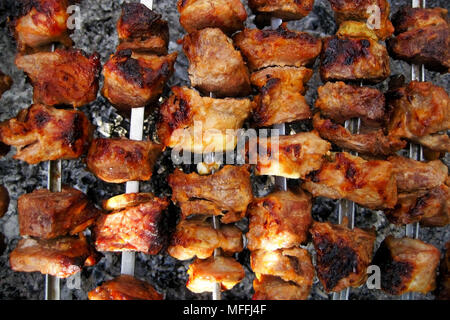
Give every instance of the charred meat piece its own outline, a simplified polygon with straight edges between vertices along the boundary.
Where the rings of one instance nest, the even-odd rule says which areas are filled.
[[[205,94],[212,93],[219,97],[240,96],[247,96],[251,91],[249,73],[240,52],[234,48],[232,40],[228,37],[218,28],[206,28],[186,35],[183,39],[183,50],[189,61],[188,73],[192,86],[197,88]]]
[[[419,190],[430,189],[437,187],[445,183],[445,182],[448,177],[448,169],[446,165],[439,160],[435,160],[427,162],[423,162],[399,156],[393,156],[387,159],[392,164],[397,186],[398,192],[411,192]]]
[[[363,87],[354,85],[350,85],[340,82],[328,82],[324,85],[318,88],[318,98],[315,103],[315,105],[325,117],[330,118],[339,123],[342,124],[347,120],[354,118],[360,118],[363,124],[374,127],[378,127],[384,124],[386,116],[385,103],[385,98],[383,94],[380,90],[368,87]]]
[[[89,300],[163,300],[163,295],[159,294],[153,287],[153,286],[146,282],[129,275],[123,274],[113,279],[105,282],[101,285],[88,293]]]
[[[90,146],[86,159],[86,163],[89,170],[102,180],[111,183],[122,183],[128,181],[145,181],[150,180],[153,171],[153,167],[162,151],[162,146],[150,141],[139,141],[122,138],[120,139],[100,139],[94,139]]]
[[[0,218],[4,216],[4,215],[8,210],[10,199],[8,189],[7,189],[2,185],[0,185]]]
[[[276,30],[245,29],[234,36],[235,43],[246,58],[250,69],[252,71],[271,66],[294,66],[299,67],[312,64],[320,53],[322,46],[321,40],[305,32],[301,32],[288,30],[284,25]]]
[[[285,21],[293,20],[297,20],[301,19],[306,16],[311,12],[313,8],[314,0],[249,0],[249,6],[255,14],[260,14],[279,18]]]
[[[319,170],[311,172],[308,176],[302,187],[311,193],[315,197],[321,196],[333,199],[340,199],[344,198],[355,202],[365,207],[372,209],[393,208],[397,201],[397,188],[393,166],[390,162],[381,160],[373,160],[367,161],[362,158],[355,156],[345,152],[333,154],[330,160],[326,161]]]
[[[219,99],[207,97],[201,97],[196,90],[185,87],[172,87],[173,94],[164,102],[160,109],[160,118],[158,124],[158,135],[160,140],[164,145],[175,149],[188,151],[196,153],[217,152],[234,150],[237,142],[236,130],[242,128],[245,120],[249,117],[254,105],[249,99],[233,99],[231,98]],[[196,137],[199,131],[202,135],[202,138]]]
[[[448,72],[450,68],[450,28],[447,16],[447,10],[443,8],[413,8],[404,6],[394,15],[393,20],[397,36],[389,40],[388,45],[394,57],[416,64],[424,64],[430,69],[443,72]]]
[[[11,78],[7,75],[0,71],[0,99],[3,94],[3,93],[11,88],[13,82]]]
[[[166,55],[169,39],[169,30],[167,21],[161,19],[161,15],[156,13],[143,4],[139,3],[123,3],[122,8],[122,12],[117,24],[117,30],[120,42],[117,51],[128,49],[138,52],[149,52],[161,55]]]
[[[327,291],[338,292],[348,287],[357,287],[363,284],[366,280],[367,276],[366,271],[372,259],[376,236],[374,231],[368,231],[357,228],[351,229],[341,225],[334,225],[328,222],[324,223],[314,222],[310,231],[317,254],[317,259],[316,270],[319,279]]]
[[[34,103],[40,103],[51,106],[63,104],[79,107],[95,100],[98,92],[98,79],[100,68],[100,60],[97,52],[88,57],[80,50],[71,49],[63,50],[58,49],[53,52],[41,52],[29,55],[18,56],[15,61],[18,68],[24,70],[31,80],[33,87],[33,99]]]
[[[250,143],[249,156],[250,163],[256,163],[256,175],[272,175],[295,179],[304,178],[312,171],[319,169],[323,161],[323,157],[330,151],[331,144],[325,140],[321,139],[316,132],[303,132],[292,135],[286,135],[268,138],[259,138],[257,143],[258,151],[252,149],[253,142]]]
[[[68,47],[72,45],[72,41],[69,36],[68,27],[68,22],[69,14],[66,10],[70,4],[68,0],[20,0],[21,8],[19,14],[15,19],[12,26],[17,43],[19,51],[24,51],[28,48],[37,48],[55,42],[59,42]]]
[[[233,253],[243,251],[242,231],[234,225],[223,225],[218,229],[214,229],[211,223],[202,219],[190,219],[188,220],[183,220],[178,224],[175,232],[172,237],[171,243],[168,249],[168,253],[173,257],[179,260],[187,260],[196,257],[200,259],[205,259],[213,255],[215,249],[220,248],[226,253]]]
[[[220,215],[224,215],[220,220],[224,223],[229,223],[238,221],[245,217],[248,205],[253,199],[252,189],[250,181],[250,174],[246,166],[239,166],[225,165],[222,169],[210,175],[200,175],[196,173],[186,174],[177,168],[168,178],[168,182],[172,190],[172,201],[181,207],[182,214],[183,218],[193,214]]]
[[[445,248],[446,246],[446,251],[443,260],[441,261],[440,268],[439,283],[437,299],[442,300],[450,300],[450,242],[447,242]]]
[[[97,221],[94,231],[95,237],[95,244],[98,251],[136,251],[148,254],[157,254],[165,244],[167,239],[165,227],[164,210],[168,207],[169,203],[166,198],[154,198],[146,202],[107,214],[101,215]]]
[[[188,33],[207,28],[218,28],[228,35],[244,28],[244,23],[247,17],[247,14],[241,0],[178,0],[177,7],[180,14],[180,23]]]
[[[88,119],[83,112],[76,110],[68,110],[56,109],[52,107],[39,104],[35,104],[27,109],[22,110],[18,113],[17,117],[0,123],[0,142],[17,147],[17,151],[13,158],[25,161],[30,164],[35,164],[43,161],[61,159],[74,159],[78,158],[86,151],[92,136],[92,126]]]
[[[332,142],[341,148],[375,156],[384,156],[393,154],[399,150],[403,149],[407,143],[397,137],[386,135],[382,129],[375,129],[363,133],[353,134],[343,126],[335,123],[329,119],[325,119],[321,118],[319,113],[316,113],[313,118],[313,123],[314,129],[318,131],[321,137]]]
[[[404,238],[397,239],[389,235],[383,242],[376,253],[372,263],[378,266],[381,271],[381,289],[392,295],[399,295],[408,292],[415,292],[426,293],[435,289],[436,285],[436,270],[438,266],[440,257],[440,253],[437,248],[418,239]]]
[[[429,82],[424,82],[412,81],[407,85],[391,91],[388,95],[388,103],[392,111],[388,128],[392,135],[394,135],[418,142],[430,135],[450,129],[450,100],[448,95],[444,88],[435,85]],[[426,146],[433,150],[446,152],[450,150],[438,144],[434,149],[432,144]],[[443,132],[443,136],[448,135]]]
[[[43,274],[48,274],[60,278],[66,278],[79,272],[85,266],[91,266],[97,263],[98,255],[90,246],[84,237],[77,238],[75,237],[63,237],[61,238],[47,240],[33,239],[31,238],[19,240],[17,247],[11,253],[9,259],[10,265],[12,270],[22,272],[39,272]]]
[[[253,294],[252,300],[305,300],[309,297],[310,287],[307,285],[303,285],[301,286],[292,281],[284,281],[279,277],[267,275],[261,275],[253,281],[254,296]]]
[[[165,84],[172,74],[174,70],[174,64],[177,57],[177,52],[164,56],[148,55],[134,53],[130,50],[121,50],[112,55],[103,67],[104,83],[102,90],[102,94],[119,110],[124,112],[136,108],[146,106],[156,101],[162,92]]]
[[[335,18],[339,24],[348,20],[361,21],[361,22],[373,24],[373,30],[377,35],[380,40],[384,40],[392,35],[395,29],[389,19],[390,7],[388,0],[361,0],[357,1],[351,0],[328,0],[330,3],[332,8],[335,13]],[[374,5],[379,9],[379,26],[376,24],[376,20],[372,21],[371,17],[375,12]]]
[[[299,245],[307,240],[307,232],[312,222],[311,211],[312,204],[311,197],[299,189],[297,192],[287,191],[279,191],[268,195],[262,198],[255,199],[250,205],[248,210],[249,220],[249,231],[246,235],[248,240],[248,249],[253,251],[258,249],[269,250],[274,250],[282,248],[290,248]]]
[[[314,275],[314,268],[312,264],[310,255],[306,249],[294,247],[296,248],[284,249],[280,249],[272,251],[266,250],[256,250],[251,253],[251,269],[256,273],[256,278],[260,279],[262,275],[270,275],[279,277],[285,281],[291,281],[302,288],[306,296],[308,295],[311,288]]]
[[[320,76],[324,82],[333,80],[350,81],[358,81],[363,80],[371,83],[375,83],[385,80],[390,74],[390,70],[389,57],[386,48],[381,44],[371,39],[351,38],[340,38],[336,36],[331,36],[323,40],[323,48],[321,56]]]
[[[400,193],[398,196],[398,201],[396,206],[392,209],[385,211],[385,215],[390,222],[396,224],[408,224],[420,221],[421,224],[430,227],[441,227],[450,223],[450,190],[444,183],[443,185],[427,190],[422,190],[409,193]]]
[[[251,83],[259,88],[259,93],[254,99],[257,105],[253,115],[256,126],[270,126],[275,124],[307,119],[311,118],[311,113],[310,108],[303,95],[306,90],[304,84],[309,81],[313,73],[312,69],[292,67],[270,67],[254,73],[251,76]]]
[[[96,219],[100,214],[100,210],[96,209],[94,205],[88,201],[87,196],[80,191],[76,189],[68,187],[64,187],[61,192],[52,192],[46,189],[35,190],[32,193],[21,195],[18,200],[18,213],[20,234],[23,236],[31,236],[43,239],[50,239],[69,234],[73,235],[83,231],[86,228],[94,223]]]
[[[216,256],[218,257],[211,257],[205,260],[197,259],[190,265],[188,271],[189,279],[186,285],[189,290],[195,293],[209,292],[213,292],[216,283],[220,283],[221,290],[229,290],[241,281],[245,276],[244,267],[231,257]]]

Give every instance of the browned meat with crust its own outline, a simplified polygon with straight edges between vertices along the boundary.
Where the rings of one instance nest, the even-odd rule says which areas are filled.
[[[240,229],[233,225],[223,225],[218,229],[214,229],[211,223],[201,218],[182,220],[177,226],[172,238],[170,245],[167,250],[171,256],[179,260],[187,260],[196,257],[200,259],[205,259],[213,255],[215,249],[220,248],[226,253],[229,254],[242,251],[243,247],[242,233]]]
[[[289,30],[283,25],[276,30],[245,29],[234,36],[235,43],[246,58],[250,69],[252,71],[271,66],[294,66],[298,67],[313,64],[317,57],[320,53],[322,46],[321,40],[305,32],[293,31]]]
[[[251,83],[259,88],[259,94],[253,98],[257,105],[253,113],[254,122],[258,126],[270,126],[275,124],[307,119],[311,118],[311,110],[303,95],[306,90],[305,85],[309,80],[313,73],[312,69],[292,67],[270,67],[251,74]]]
[[[189,65],[188,72],[191,85],[206,94],[212,93],[219,97],[244,96],[250,94],[251,90],[249,73],[240,52],[234,48],[232,40],[228,37],[218,28],[207,28],[201,30],[195,31],[187,35],[183,39],[183,50],[189,61]]]
[[[292,281],[284,281],[279,277],[267,275],[261,275],[259,279],[257,278],[253,281],[253,285],[254,293],[252,300],[305,300],[309,297],[310,288],[306,285],[301,286]]]
[[[445,247],[446,247],[445,255],[440,264],[440,268],[439,283],[437,299],[442,300],[450,300],[450,242],[447,242]]]
[[[33,48],[35,49],[54,42],[59,42],[68,47],[72,45],[72,41],[69,36],[68,27],[68,23],[69,13],[66,11],[70,3],[66,0],[20,0],[21,9],[18,16],[13,22],[12,28],[14,29],[14,33],[19,51],[24,51],[28,48]]]
[[[268,250],[274,250],[282,248],[290,248],[299,245],[307,240],[307,232],[312,222],[311,211],[312,204],[311,197],[299,189],[294,192],[290,191],[280,191],[272,193],[262,198],[255,199],[250,205],[248,210],[249,220],[249,231],[246,235],[248,242],[247,246],[249,250],[255,250],[259,249]]]
[[[137,141],[124,138],[118,139],[108,139],[101,138],[94,139],[90,146],[86,160],[87,168],[99,178],[104,181],[111,183],[122,183],[128,181],[146,181],[151,179],[154,165],[162,150],[162,146],[150,141]]]
[[[386,117],[385,102],[384,94],[380,90],[373,88],[346,84],[340,81],[338,82],[328,82],[318,88],[318,98],[315,103],[316,108],[319,108],[322,115],[335,121],[342,124],[347,120],[354,118],[360,118],[363,124],[374,127],[378,127],[383,125]]]
[[[163,300],[163,295],[159,294],[153,287],[153,286],[146,282],[129,275],[123,274],[113,279],[105,282],[103,284],[92,290],[88,294],[88,299],[91,300]]]
[[[450,190],[444,183],[443,185],[427,190],[422,190],[409,193],[400,193],[398,196],[398,200],[397,204],[393,209],[385,210],[385,215],[390,222],[399,225],[404,224],[408,224],[420,221],[421,224],[430,227],[441,227],[450,223]]]
[[[436,133],[450,129],[450,99],[445,89],[428,82],[411,81],[407,86],[401,87],[390,92],[388,96],[388,103],[392,111],[388,128],[391,134],[417,142],[424,141],[430,149],[437,151],[450,152],[449,143],[445,146],[438,144],[433,147],[433,143],[426,143],[431,141],[443,141],[437,137],[431,138],[429,136]],[[442,136],[448,136],[444,132]]]
[[[440,253],[438,249],[432,245],[417,239],[405,238],[395,238],[389,235],[383,242],[377,251],[372,263],[380,267],[381,273],[381,289],[392,295],[399,295],[408,292],[415,292],[426,293],[435,289],[436,285],[436,270],[438,266],[440,257]]]
[[[439,160],[435,160],[427,162],[423,162],[399,156],[393,156],[387,159],[393,165],[393,171],[397,185],[398,192],[410,192],[427,189],[431,189],[439,186],[445,183],[445,182],[448,177],[448,169],[446,165]]]
[[[397,187],[394,173],[393,166],[390,162],[381,160],[373,160],[367,161],[362,158],[355,156],[345,152],[333,154],[330,160],[324,162],[319,170],[311,172],[308,176],[302,187],[311,193],[315,197],[321,196],[336,199],[340,199],[344,198],[355,202],[363,206],[371,209],[388,208],[393,208],[397,201]]]
[[[31,236],[43,239],[50,239],[69,234],[73,235],[83,231],[84,229],[93,224],[101,212],[88,200],[86,195],[76,189],[64,186],[61,192],[52,192],[46,189],[40,189],[28,194],[21,195],[18,200],[18,206],[19,228],[21,236]]]
[[[211,257],[205,260],[197,259],[190,265],[188,271],[189,279],[186,285],[189,290],[195,293],[210,292],[214,290],[216,282],[220,284],[221,290],[228,290],[232,288],[242,280],[245,276],[245,271],[241,264],[229,257],[218,256],[216,257]]]
[[[2,97],[3,93],[11,88],[13,82],[11,78],[0,70],[0,98]]]
[[[416,138],[414,139],[415,141],[416,142],[424,147],[429,149],[429,151],[436,153],[441,153],[450,152],[450,137],[446,134],[441,134],[437,133],[439,134],[433,134],[422,137]]]
[[[85,266],[91,266],[97,263],[99,256],[90,246],[85,238],[82,235],[80,238],[72,237],[65,237],[48,240],[44,240],[28,238],[19,240],[17,247],[11,253],[9,259],[10,265],[12,270],[20,272],[40,272],[43,274],[47,274],[61,278],[66,278],[80,271]]]
[[[123,3],[122,8],[122,12],[117,24],[117,30],[120,42],[117,51],[128,49],[139,52],[149,52],[161,55],[166,55],[169,39],[169,30],[167,21],[161,19],[161,15],[156,13],[143,4],[139,3]]]
[[[51,106],[63,104],[79,107],[95,100],[99,87],[98,80],[100,68],[100,59],[97,52],[88,57],[82,50],[76,49],[58,49],[53,52],[40,52],[29,55],[18,55],[15,61],[18,68],[24,70],[30,79],[33,86],[33,99],[34,103],[40,103]]]
[[[441,8],[413,8],[404,6],[394,15],[393,20],[397,36],[388,42],[390,50],[394,57],[416,64],[424,64],[430,69],[447,73],[450,69],[450,28],[447,16],[447,9]]]
[[[173,73],[174,69],[174,64],[177,57],[177,52],[164,56],[149,55],[134,53],[130,50],[121,50],[112,55],[103,67],[104,83],[102,90],[102,94],[118,109],[125,112],[135,108],[143,107],[155,102],[163,91],[164,86]]]
[[[177,168],[168,178],[168,182],[172,190],[172,201],[181,207],[182,216],[186,217],[193,214],[222,215],[221,221],[224,223],[229,223],[238,221],[245,217],[248,205],[253,199],[252,189],[250,181],[250,174],[247,166],[239,166],[225,165],[222,169],[210,175],[200,175],[196,173],[186,174]]]
[[[375,156],[384,156],[393,154],[406,146],[406,142],[396,137],[385,135],[383,129],[377,129],[362,133],[353,134],[343,126],[338,124],[333,123],[330,119],[321,118],[320,114],[316,113],[313,118],[313,123],[314,129],[318,131],[321,137],[332,142],[341,148]]]
[[[254,13],[257,14],[268,15],[272,17],[276,17],[284,20],[285,21],[303,19],[301,18],[305,17],[313,10],[314,0],[249,0],[249,6]]]
[[[18,113],[17,117],[0,123],[0,142],[17,147],[17,151],[13,158],[25,161],[30,164],[35,164],[42,161],[62,159],[74,159],[78,158],[86,151],[92,136],[92,126],[88,119],[82,111],[57,109],[52,107],[39,104],[34,104],[27,109],[23,109]]]
[[[98,251],[136,251],[148,254],[157,254],[166,243],[167,237],[167,230],[164,230],[164,210],[169,206],[169,201],[165,198],[159,198],[156,197],[146,202],[107,214],[101,215],[97,221],[94,231],[95,237],[95,245]]]
[[[351,229],[343,225],[334,225],[328,222],[324,223],[318,222],[314,222],[310,230],[317,255],[316,271],[319,279],[327,291],[338,292],[348,287],[357,287],[365,283],[367,276],[366,271],[372,259],[376,236],[374,231],[368,231],[357,228]]]
[[[360,21],[365,23],[368,22],[374,24],[375,21],[370,21],[370,16],[372,15],[371,6],[377,6],[380,11],[380,27],[375,26],[373,30],[380,40],[384,40],[392,35],[394,31],[394,27],[389,19],[390,7],[388,0],[360,0],[356,1],[352,0],[328,0],[335,14],[335,18],[339,24],[340,24],[348,20]]]
[[[292,135],[287,135],[268,138],[258,138],[258,151],[252,149],[252,142],[250,143],[249,156],[250,163],[256,163],[256,175],[270,175],[281,176],[294,179],[303,178],[309,173],[320,168],[323,158],[329,151],[331,147],[330,143],[320,138],[316,131],[310,132],[303,132]]]
[[[351,38],[338,38],[336,35],[323,39],[323,48],[321,58],[320,75],[323,82],[335,80],[348,81],[358,81],[363,80],[371,83],[375,83],[385,80],[390,74],[390,68],[389,57],[386,48],[381,44],[371,39]]]
[[[206,28],[220,28],[225,34],[231,34],[244,28],[244,24],[247,17],[247,14],[241,0],[178,0],[177,7],[180,14],[180,23],[186,31],[189,33]]]
[[[8,189],[7,189],[2,185],[0,185],[0,218],[4,216],[4,215],[8,210],[10,199]]]
[[[207,97],[201,97],[196,90],[185,87],[178,87],[176,86],[171,88],[173,93],[164,103],[160,109],[160,117],[157,125],[159,139],[166,146],[179,150],[190,151],[196,153],[218,152],[234,150],[237,143],[236,130],[242,128],[244,122],[249,116],[255,104],[249,99],[235,99],[231,98],[219,99]],[[198,137],[199,132],[202,136]]]

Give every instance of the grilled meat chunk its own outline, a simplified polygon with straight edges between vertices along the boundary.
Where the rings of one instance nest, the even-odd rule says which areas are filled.
[[[249,6],[255,14],[260,14],[265,16],[276,17],[284,20],[285,21],[302,19],[302,18],[307,16],[313,9],[314,0],[249,0]]]
[[[167,237],[165,227],[164,210],[169,206],[169,201],[165,198],[159,198],[156,197],[146,202],[120,210],[114,211],[112,213],[101,215],[97,221],[94,231],[95,237],[95,245],[98,251],[136,251],[148,254],[157,254],[166,243]]]
[[[323,40],[323,48],[321,58],[320,75],[323,82],[335,80],[348,81],[358,81],[363,80],[371,83],[375,83],[385,80],[390,74],[390,70],[389,57],[386,48],[381,44],[371,39],[353,38],[340,38],[336,36],[331,36]]]
[[[308,176],[302,187],[311,193],[315,197],[321,196],[336,199],[340,199],[344,198],[355,202],[363,206],[371,209],[388,208],[393,208],[397,201],[397,188],[393,166],[390,162],[381,160],[375,160],[367,161],[362,158],[344,152],[333,154],[330,160],[323,163],[319,170],[311,172]]]
[[[233,253],[243,251],[242,231],[234,225],[223,225],[218,229],[214,229],[210,222],[202,219],[195,219],[183,220],[177,225],[176,230],[172,237],[171,243],[168,249],[168,253],[173,257],[179,260],[187,260],[196,257],[200,259],[205,259],[213,255],[215,249],[220,248],[226,253]]]
[[[239,166],[225,165],[222,169],[210,175],[200,175],[196,173],[187,174],[178,169],[168,177],[168,182],[172,190],[172,201],[181,207],[182,216],[186,217],[193,214],[222,215],[221,222],[225,223],[229,223],[238,221],[245,217],[248,205],[253,199],[252,189],[250,181],[250,175],[247,166]]]
[[[293,135],[287,135],[275,137],[258,139],[258,153],[250,145],[249,155],[250,163],[256,163],[256,175],[272,175],[295,179],[301,178],[305,178],[308,173],[319,169],[323,160],[323,156],[327,154],[331,147],[330,143],[320,138],[316,132],[303,132]]]
[[[228,37],[218,28],[207,28],[201,30],[195,31],[187,35],[183,39],[183,50],[189,61],[189,66],[188,71],[191,85],[206,94],[212,93],[219,97],[240,96],[247,96],[251,91],[249,73],[240,52],[234,48],[232,40]]]
[[[301,286],[291,281],[284,281],[279,277],[267,275],[261,275],[253,281],[254,296],[253,294],[252,300],[305,300],[309,297],[310,288],[306,285]]]
[[[441,8],[431,8],[427,9],[421,8],[413,8],[404,6],[394,15],[393,20],[397,36],[388,42],[388,46],[394,57],[416,64],[424,64],[430,69],[447,73],[450,69],[450,27],[447,16],[447,9]]]
[[[347,120],[354,118],[360,118],[362,123],[368,126],[375,127],[383,126],[386,117],[385,102],[385,98],[383,94],[380,90],[372,88],[345,84],[344,82],[328,82],[318,88],[318,98],[315,103],[316,108],[320,109],[321,114],[328,118],[330,118],[339,123],[342,124]]]
[[[397,136],[409,139],[415,142],[429,141],[431,135],[450,129],[450,99],[444,88],[435,85],[429,82],[424,82],[412,81],[406,86],[401,87],[390,92],[388,96],[388,103],[392,111],[388,128],[391,134]],[[450,152],[449,143],[443,145],[432,143],[427,143],[427,147],[435,151]],[[442,141],[435,136],[430,140],[438,141]],[[445,132],[442,136],[447,136]],[[444,141],[449,139],[447,137]]]
[[[7,189],[2,185],[0,185],[0,218],[4,216],[4,215],[8,210],[10,199],[8,189]]]
[[[3,93],[11,88],[13,82],[11,78],[0,70],[0,98],[2,97]]]
[[[15,62],[18,68],[24,70],[31,80],[33,87],[33,101],[37,104],[39,103],[52,106],[63,104],[79,107],[95,100],[97,95],[98,87],[98,79],[100,68],[100,60],[97,52],[88,57],[85,54],[82,50],[68,49],[63,50],[58,49],[53,52],[40,52],[29,55],[20,55],[16,58]]]
[[[387,159],[392,164],[398,191],[401,192],[410,192],[427,189],[431,189],[439,186],[445,183],[445,182],[448,177],[448,169],[446,165],[439,160],[435,160],[427,162],[423,162],[399,156],[393,156]]]
[[[59,42],[68,47],[72,45],[72,41],[69,36],[68,27],[68,21],[69,15],[67,9],[71,1],[65,0],[20,0],[21,9],[18,16],[14,19],[12,27],[14,29],[14,33],[19,51],[24,51],[28,48],[38,48],[55,42]]]
[[[437,299],[442,300],[450,300],[450,242],[446,242],[446,251],[443,260],[441,261],[440,268],[439,283]]]
[[[321,118],[320,114],[316,113],[313,118],[313,123],[314,129],[318,131],[321,137],[332,142],[341,148],[375,156],[384,156],[393,154],[399,150],[403,149],[407,143],[399,138],[388,135],[386,135],[382,129],[371,130],[363,133],[353,134],[343,126],[335,123],[329,119],[325,119]]]
[[[134,53],[130,50],[121,50],[112,55],[103,67],[104,83],[102,90],[102,94],[119,110],[124,112],[129,111],[133,108],[144,107],[156,101],[162,92],[167,81],[171,76],[174,70],[174,64],[177,57],[177,52],[164,56],[149,55]]]
[[[314,37],[308,33],[288,30],[284,25],[276,30],[245,29],[234,36],[235,43],[247,60],[250,70],[255,71],[262,68],[272,66],[294,66],[299,67],[312,64],[320,53],[322,46],[321,40]]]
[[[85,266],[91,266],[97,263],[99,256],[90,246],[85,238],[81,236],[80,238],[72,237],[65,237],[48,240],[33,239],[31,238],[19,240],[17,247],[10,254],[9,260],[12,270],[22,272],[39,272],[43,274],[48,274],[60,278],[66,278],[79,272]]]
[[[313,73],[312,69],[292,67],[270,67],[254,73],[251,76],[251,83],[257,87],[260,93],[254,98],[257,105],[253,115],[256,126],[270,126],[275,124],[307,119],[311,118],[311,113],[310,108],[303,95],[306,90],[304,84],[309,81]]]
[[[163,300],[163,295],[159,294],[153,287],[153,286],[146,282],[129,275],[123,274],[113,279],[105,282],[104,283],[88,293],[89,300]]]
[[[397,239],[389,235],[383,242],[376,253],[372,263],[380,267],[381,273],[381,289],[392,295],[399,295],[408,292],[417,292],[426,293],[435,289],[436,269],[439,263],[440,253],[438,249],[432,245],[417,239],[405,238]]]
[[[123,138],[119,139],[94,139],[90,146],[86,160],[87,168],[99,178],[104,181],[111,183],[122,183],[128,181],[146,181],[151,179],[154,165],[158,157],[162,151],[162,146],[150,141],[137,141]]]
[[[358,21],[366,23],[367,22],[373,25],[373,30],[380,40],[384,40],[392,35],[394,31],[394,27],[389,19],[390,7],[388,0],[360,0],[356,1],[350,0],[327,0],[329,1],[334,12],[336,21],[340,24],[348,20]],[[379,10],[379,26],[377,26],[376,21],[372,21],[371,16],[377,12],[372,9],[375,5]]]
[[[22,236],[31,236],[43,239],[50,239],[69,234],[77,234],[94,223],[100,212],[87,198],[87,196],[80,191],[76,189],[64,186],[61,192],[52,192],[46,189],[40,189],[28,194],[21,195],[18,200],[19,231]]]
[[[35,104],[26,109],[22,110],[18,113],[17,117],[0,123],[0,141],[6,144],[14,146],[18,149],[13,158],[25,161],[30,164],[35,164],[45,160],[68,159],[75,159],[79,157],[86,151],[92,136],[92,126],[83,112],[76,110],[63,110],[39,104]]]
[[[241,0],[178,0],[177,7],[180,14],[180,23],[188,33],[207,28],[218,28],[228,35],[244,28],[244,23],[247,17],[247,14]]]
[[[231,257],[216,256],[218,257],[211,257],[204,260],[196,259],[189,267],[188,271],[189,279],[186,286],[191,291],[195,293],[209,292],[213,292],[216,283],[220,283],[221,290],[228,290],[232,288],[242,280],[245,276],[244,267]]]
[[[120,42],[117,51],[128,49],[130,49],[136,52],[145,52],[154,53],[160,55],[166,55],[169,41],[169,30],[167,21],[161,19],[161,15],[156,13],[143,4],[139,3],[128,3],[124,2],[122,6],[122,12],[117,24],[117,30]]]
[[[365,283],[367,276],[366,271],[372,259],[376,236],[374,231],[368,231],[357,228],[351,229],[343,225],[334,225],[328,222],[324,223],[314,222],[310,230],[317,255],[316,271],[319,279],[327,291],[338,292],[348,287],[357,287]]]
[[[242,128],[245,120],[249,116],[254,104],[248,99],[233,99],[231,98],[219,99],[207,97],[201,97],[197,91],[186,87],[172,87],[172,96],[168,98],[160,108],[160,119],[158,123],[158,135],[160,140],[164,145],[175,149],[188,151],[196,153],[218,152],[234,150],[237,143],[236,130]],[[201,133],[201,137],[197,136]]]
[[[299,245],[307,240],[307,232],[312,222],[311,211],[312,204],[311,197],[299,189],[297,192],[287,191],[279,191],[268,195],[262,198],[255,199],[250,205],[248,210],[249,220],[249,231],[246,235],[248,242],[247,248],[252,251],[257,249],[270,250],[274,250],[282,248],[290,248]]]

